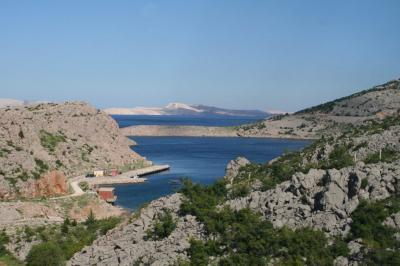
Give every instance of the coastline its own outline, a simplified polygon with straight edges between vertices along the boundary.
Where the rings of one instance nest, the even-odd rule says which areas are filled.
[[[245,138],[260,138],[277,139],[310,140],[314,140],[319,138],[316,136],[301,136],[282,134],[244,134],[235,127],[226,127],[204,126],[175,126],[153,125],[141,125],[139,126],[133,126],[122,128],[120,129],[123,135],[130,137],[199,137],[222,137]]]

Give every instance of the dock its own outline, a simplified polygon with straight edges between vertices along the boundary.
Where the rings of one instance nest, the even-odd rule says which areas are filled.
[[[116,176],[93,177],[89,178],[85,178],[84,181],[88,182],[90,186],[104,185],[125,184],[129,184],[142,183],[147,180],[144,176],[161,172],[166,171],[170,169],[170,165],[156,165],[148,167],[134,170],[126,172]]]

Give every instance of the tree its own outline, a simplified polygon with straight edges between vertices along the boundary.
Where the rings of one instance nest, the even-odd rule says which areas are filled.
[[[86,225],[89,226],[94,225],[96,221],[95,215],[94,214],[92,210],[90,209],[89,215],[88,216],[85,222]]]
[[[57,266],[64,265],[65,263],[62,251],[60,247],[56,244],[52,242],[46,242],[33,246],[28,255],[26,259],[27,266]]]
[[[68,234],[69,230],[70,220],[67,218],[66,218],[63,223],[61,227],[61,232],[64,234]]]
[[[157,219],[154,225],[152,230],[148,230],[147,235],[148,238],[155,240],[159,240],[163,239],[167,237],[175,230],[176,226],[176,224],[169,210],[167,210],[163,213],[157,215]]]

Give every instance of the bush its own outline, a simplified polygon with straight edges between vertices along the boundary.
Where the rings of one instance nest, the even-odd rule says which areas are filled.
[[[188,179],[183,179],[183,186],[180,192],[186,196],[182,203],[180,207],[180,211],[182,215],[190,214],[196,216],[199,221],[204,222],[207,230],[207,220],[210,216],[216,206],[223,201],[226,197],[227,192],[225,184],[223,180],[218,181],[212,185],[208,186],[203,186],[198,184],[194,184]]]
[[[8,252],[5,247],[5,245],[9,242],[9,238],[5,232],[6,231],[2,231],[0,234],[0,256],[3,256],[7,254]]]
[[[362,179],[361,184],[361,189],[366,189],[366,187],[367,187],[369,183],[367,178],[363,178],[365,179]]]
[[[80,183],[78,184],[80,188],[84,191],[85,191],[89,190],[89,184],[85,181],[80,181],[82,182],[78,182]]]
[[[375,153],[369,154],[365,160],[363,161],[367,164],[377,163],[382,162],[388,162],[386,163],[392,162],[397,159],[399,158],[399,153],[396,151],[388,147],[385,147],[385,148],[381,150],[381,159],[380,157],[380,153],[379,151]]]
[[[87,226],[91,226],[95,224],[96,221],[95,216],[92,210],[90,209],[89,215],[88,216],[85,222],[85,223]]]
[[[59,266],[65,264],[62,250],[58,245],[52,242],[46,242],[33,246],[28,255],[26,259],[27,266]]]
[[[44,130],[41,130],[40,133],[40,141],[42,146],[50,152],[54,152],[58,144],[66,141],[66,139],[64,135],[60,133],[52,134]]]
[[[328,246],[328,240],[322,232],[309,229],[303,229],[294,231],[287,228],[278,229],[274,229],[271,223],[260,218],[260,216],[247,209],[236,211],[225,208],[219,212],[215,212],[212,218],[214,220],[215,228],[212,235],[214,240],[204,241],[192,240],[188,253],[191,260],[191,265],[205,265],[212,264],[209,257],[222,257],[218,264],[221,265],[267,265],[272,257],[279,258],[281,265],[303,265],[305,259],[309,265],[332,265],[335,257],[339,255],[346,255],[348,252],[346,244],[342,241],[335,241],[332,246]]]
[[[383,221],[392,214],[400,211],[400,198],[396,197],[393,197],[382,201],[374,202],[369,202],[363,201],[353,213],[351,217],[353,221],[351,225],[350,234],[348,238],[349,241],[358,238],[362,238],[369,251],[365,255],[362,262],[362,265],[399,265],[400,259],[400,255],[399,251],[400,247],[400,242],[395,239],[395,234],[400,232],[393,228],[383,225]]]
[[[321,168],[324,169],[331,169],[333,168],[338,169],[342,169],[342,168],[354,165],[354,161],[353,158],[348,151],[347,147],[343,145],[336,145],[334,149],[329,155],[329,158],[321,163]]]
[[[119,218],[111,218],[99,220],[93,220],[94,216],[89,215],[90,218],[87,226],[84,222],[79,224],[74,220],[65,219],[63,224],[44,227],[38,227],[35,231],[31,230],[31,233],[43,242],[43,244],[47,244],[51,245],[55,243],[61,250],[63,261],[70,259],[73,255],[92,243],[99,235],[104,235],[118,224],[122,220]],[[62,263],[56,265],[62,265]],[[31,265],[37,265],[36,263]]]
[[[155,222],[153,228],[147,231],[147,238],[150,239],[155,240],[159,240],[163,239],[167,237],[174,231],[176,227],[176,223],[173,218],[169,210],[167,210],[163,212],[165,213],[159,213]]]

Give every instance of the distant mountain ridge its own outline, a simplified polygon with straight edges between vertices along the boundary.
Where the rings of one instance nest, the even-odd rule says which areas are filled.
[[[202,116],[211,115],[234,116],[247,116],[266,117],[271,115],[270,113],[259,110],[242,110],[226,109],[222,108],[203,105],[192,105],[181,103],[171,103],[164,107],[147,107],[125,108],[110,108],[103,110],[107,113],[111,115],[198,115]]]

